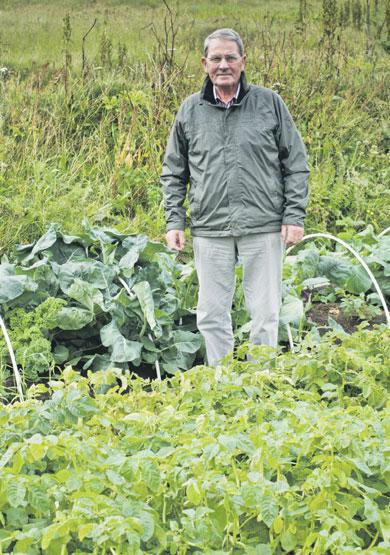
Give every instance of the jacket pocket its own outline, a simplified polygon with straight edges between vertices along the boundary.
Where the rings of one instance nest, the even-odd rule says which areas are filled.
[[[239,135],[245,137],[255,135],[253,136],[258,136],[259,133],[271,133],[273,134],[276,128],[276,123],[274,119],[268,114],[260,115],[262,114],[256,114],[251,118],[246,117],[240,120],[239,125]]]
[[[195,221],[198,219],[200,211],[200,206],[201,188],[197,182],[190,176],[189,204],[190,210],[191,220]]]
[[[275,212],[280,215],[283,214],[284,210],[285,199],[284,196],[284,188],[283,184],[278,181],[275,181],[273,185],[273,189],[271,197],[271,199]]]
[[[189,135],[188,142],[188,151],[189,155],[195,156],[200,155],[204,152],[204,132],[203,134],[198,130]]]

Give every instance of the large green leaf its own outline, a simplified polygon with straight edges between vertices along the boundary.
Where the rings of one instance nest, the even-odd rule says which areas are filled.
[[[25,504],[24,500],[26,493],[26,489],[21,480],[18,481],[14,480],[9,482],[7,487],[6,494],[10,505],[15,508],[21,506]]]
[[[148,242],[148,239],[146,235],[141,233],[142,234],[130,234],[125,237],[122,241],[122,247],[127,250],[131,249],[135,247],[140,251],[142,251],[146,246]]]
[[[93,321],[94,316],[92,312],[88,310],[82,308],[74,307],[63,307],[58,313],[56,318],[58,327],[63,330],[80,330],[88,324]]]
[[[76,278],[72,284],[67,290],[67,295],[71,298],[78,301],[83,307],[87,308],[90,312],[94,313],[96,304],[100,309],[105,311],[102,292],[91,284],[87,282],[80,279]]]
[[[57,345],[53,352],[54,360],[57,364],[62,364],[69,360],[69,349],[64,345]]]
[[[371,280],[366,271],[360,264],[354,264],[346,259],[334,256],[326,255],[320,257],[318,269],[319,274],[327,277],[332,282],[346,289],[351,293],[358,294],[365,292],[371,287]]]
[[[172,347],[172,348],[161,351],[161,357],[156,356],[156,360],[162,360],[161,365],[165,372],[169,374],[174,374],[179,371],[186,370],[190,369],[193,365],[195,358],[195,353],[181,352],[176,347]],[[153,360],[154,357],[150,356],[147,360]]]
[[[380,263],[381,265],[385,265],[386,263],[390,263],[390,235],[386,235],[379,238],[376,246],[372,250],[370,258],[374,258],[376,262]]]
[[[390,277],[389,277],[385,275],[377,275],[375,276],[381,289],[384,294],[390,297]],[[389,264],[389,268],[390,270],[390,266]]]
[[[200,334],[193,333],[189,331],[181,330],[176,330],[172,332],[173,344],[178,350],[184,353],[190,353],[192,354],[197,352],[201,345],[202,341]]]
[[[180,370],[185,370],[191,368],[197,352],[200,348],[202,343],[202,338],[200,334],[196,334],[185,330],[176,330],[172,332],[172,342],[169,346],[161,352],[162,360],[162,366],[166,372],[173,374]]]
[[[57,296],[59,286],[57,278],[50,265],[47,258],[44,258],[27,267],[23,266],[16,266],[16,275],[21,275],[30,277],[38,286],[40,292],[46,291],[49,296]],[[1,273],[1,266],[0,271]]]
[[[312,278],[308,278],[302,281],[302,285],[306,288],[311,289],[318,287],[324,287],[329,285],[330,283],[327,277],[312,277]]]
[[[347,280],[346,279],[345,287],[348,291],[354,294],[359,295],[360,293],[364,293],[369,290],[372,284],[372,281],[366,270],[360,265],[359,266],[355,266],[351,269],[351,273]]]
[[[329,278],[329,280],[338,285],[343,286],[349,277],[350,277],[353,270],[353,266],[351,262],[342,258],[329,255],[325,255],[321,256],[320,261],[318,268],[318,274],[323,275]]]
[[[32,279],[25,275],[15,275],[15,266],[8,264],[2,264],[0,267],[0,304],[5,303],[17,298],[26,291],[35,291],[38,286]]]
[[[57,241],[48,249],[44,253],[50,261],[56,262],[59,264],[63,264],[71,260],[76,261],[80,260],[81,261],[86,259],[87,253],[86,249],[81,245],[77,243],[65,244],[61,239],[57,239]]]
[[[140,339],[142,343],[145,350],[155,353],[160,353],[160,350],[150,338],[146,336],[142,336]]]
[[[95,241],[110,243],[120,241],[128,237],[129,235],[125,233],[120,232],[114,228],[109,227],[93,226],[90,225],[87,219],[83,219],[82,225],[84,230],[84,234],[91,239]]]
[[[134,364],[139,364],[141,358],[142,344],[141,342],[128,340],[122,334],[114,321],[111,321],[110,323],[103,327],[100,331],[101,340],[103,345],[111,348],[111,360],[114,362],[134,362]]]
[[[304,279],[312,278],[318,275],[318,267],[320,259],[319,251],[315,245],[311,245],[310,247],[306,249],[299,252],[296,258],[299,263],[302,270]]]
[[[96,354],[91,356],[83,357],[83,361],[86,360],[86,361],[83,367],[83,370],[91,369],[94,372],[101,370],[107,370],[113,367],[113,363],[111,357],[109,353],[102,354],[104,355]],[[117,366],[120,368],[127,368],[127,364],[115,362],[115,366]]]
[[[146,246],[140,254],[140,262],[150,262],[156,259],[159,253],[168,253],[169,251],[167,247],[163,243],[159,242],[151,241],[147,241]]]
[[[260,509],[262,518],[266,525],[270,527],[278,514],[279,509],[278,504],[274,496],[265,492],[260,498]]]
[[[280,323],[284,325],[291,323],[294,324],[299,324],[300,321],[304,314],[304,310],[303,303],[301,299],[295,296],[291,295],[287,295],[283,301],[280,313]]]
[[[25,263],[31,260],[40,252],[44,251],[52,246],[56,242],[57,238],[57,231],[55,225],[50,225],[46,233],[35,243],[32,249],[30,254],[24,258],[23,262]]]
[[[122,242],[122,248],[128,251],[119,259],[119,266],[122,270],[126,270],[126,275],[128,275],[128,272],[132,270],[136,262],[138,261],[140,254],[145,248],[148,242],[148,240],[146,236],[142,234],[138,235],[131,235],[125,238]]]
[[[115,296],[110,298],[106,303],[107,309],[119,327],[126,326],[124,325],[132,326],[134,330],[137,330],[142,319],[142,311],[139,305],[138,299],[135,296],[131,299],[125,289],[121,289]]]
[[[135,247],[131,249],[124,255],[122,257],[119,261],[119,266],[121,269],[132,270],[139,257],[139,250]]]
[[[77,278],[91,284],[98,289],[106,289],[110,292],[113,287],[118,288],[111,283],[117,274],[117,270],[112,267],[104,265],[102,262],[93,260],[84,260],[86,261],[73,262],[71,261],[61,265],[52,264],[54,270],[57,275],[61,289],[66,295],[68,289]]]
[[[155,318],[153,297],[152,293],[151,288],[148,282],[144,281],[137,283],[133,286],[133,290],[137,297],[139,302],[145,318],[151,329],[157,337],[160,337],[162,333],[161,327],[158,324]]]

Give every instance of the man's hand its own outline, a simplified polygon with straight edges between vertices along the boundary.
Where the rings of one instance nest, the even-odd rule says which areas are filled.
[[[169,248],[174,250],[181,251],[183,250],[185,243],[185,238],[184,231],[182,230],[171,230],[167,232],[166,237],[166,241]]]
[[[284,224],[281,228],[281,236],[284,243],[287,246],[295,245],[301,241],[304,235],[304,228],[302,227],[290,224]]]

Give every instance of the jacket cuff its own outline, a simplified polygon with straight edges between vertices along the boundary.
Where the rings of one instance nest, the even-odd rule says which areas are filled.
[[[303,228],[304,227],[304,223],[303,219],[297,220],[290,217],[282,220],[282,225],[293,225],[298,226]]]
[[[168,222],[166,228],[166,230],[167,232],[173,230],[180,230],[184,231],[185,227],[185,224],[182,222]]]

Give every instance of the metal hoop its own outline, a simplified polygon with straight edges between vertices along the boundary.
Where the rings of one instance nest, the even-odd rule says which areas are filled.
[[[24,397],[22,387],[22,383],[21,376],[18,369],[14,352],[6,327],[3,320],[0,315],[0,326],[4,336],[10,356],[14,374],[16,384],[19,395],[20,401],[24,401]]]
[[[370,269],[359,253],[343,240],[331,234],[319,233],[315,233],[304,236],[300,243],[293,245],[286,250],[286,255],[299,244],[308,239],[319,238],[324,238],[332,240],[344,246],[347,250],[351,252],[364,268],[369,276],[374,286],[382,304],[385,315],[388,329],[390,326],[390,316],[386,301],[378,283],[375,277]],[[294,350],[290,325],[286,324],[287,328],[291,350]],[[384,235],[390,228],[386,228],[379,236]]]
[[[390,227],[389,227],[385,229],[380,233],[379,232],[378,237],[384,236],[385,235],[390,231]]]

